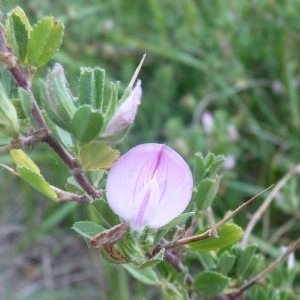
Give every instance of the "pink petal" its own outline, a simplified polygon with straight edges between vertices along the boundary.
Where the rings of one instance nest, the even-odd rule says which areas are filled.
[[[141,84],[140,80],[138,80],[135,87],[131,92],[127,99],[123,102],[117,110],[115,114],[112,118],[107,125],[105,130],[103,136],[110,136],[115,134],[133,124],[137,113],[138,107],[141,103],[142,91]]]
[[[192,175],[188,166],[180,155],[165,145],[152,143],[154,144],[143,144],[135,147],[119,158],[110,171],[107,180],[106,190],[108,202],[113,211],[123,219],[131,224],[133,229],[140,230],[147,226],[154,228],[158,228],[168,223],[185,210],[191,198],[193,183]]]

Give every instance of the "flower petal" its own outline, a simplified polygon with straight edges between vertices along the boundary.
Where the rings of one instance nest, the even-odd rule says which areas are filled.
[[[135,147],[119,158],[110,171],[107,180],[106,190],[108,202],[113,211],[123,219],[131,224],[132,228],[140,231],[145,226],[156,228],[160,227],[168,223],[174,218],[183,212],[187,206],[191,198],[193,183],[192,175],[188,166],[181,156],[165,145],[152,143],[150,144],[143,144]]]

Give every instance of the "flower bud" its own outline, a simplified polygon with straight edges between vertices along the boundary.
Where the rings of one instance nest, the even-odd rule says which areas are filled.
[[[108,123],[106,127],[102,136],[105,137],[111,136],[116,134],[132,125],[135,119],[137,113],[138,107],[141,102],[142,92],[141,83],[139,79],[134,88],[129,95],[125,100],[117,109],[117,110]]]
[[[18,137],[19,129],[19,123],[17,114],[16,110],[14,106],[8,97],[4,88],[4,87],[0,81],[0,132],[5,135],[10,137],[17,138]]]
[[[126,222],[129,223],[132,229],[139,231],[143,230],[145,226],[152,228],[158,228],[164,226],[184,211],[189,203],[191,198],[193,186],[193,180],[191,171],[189,167],[179,154],[163,144],[149,143],[151,144],[143,144],[135,147],[119,158],[110,170],[108,175],[106,187],[107,200],[112,210]]]
[[[67,80],[66,80],[63,68],[60,64],[56,64],[47,77],[45,83],[42,87],[42,93],[43,91],[42,100],[42,104],[50,118],[54,123],[65,130],[70,131],[70,124],[75,111],[74,99],[69,89]]]

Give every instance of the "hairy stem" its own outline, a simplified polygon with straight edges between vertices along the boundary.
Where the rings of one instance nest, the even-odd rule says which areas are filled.
[[[5,37],[4,30],[2,26],[0,26],[0,60],[5,67],[9,70],[13,77],[15,81],[17,86],[22,88],[27,91],[31,99],[32,105],[32,114],[39,129],[47,129],[47,135],[43,139],[59,156],[63,161],[69,168],[71,172],[75,179],[78,183],[86,192],[86,193],[94,198],[101,198],[101,192],[97,191],[89,182],[82,171],[80,164],[77,159],[72,156],[55,138],[49,131],[47,124],[44,118],[33,94],[31,88],[31,82],[24,74],[18,66],[14,55],[12,49],[8,45]],[[5,147],[3,151],[7,151]]]

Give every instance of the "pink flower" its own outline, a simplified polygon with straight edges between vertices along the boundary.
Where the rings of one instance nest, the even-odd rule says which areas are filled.
[[[136,116],[138,107],[141,102],[142,92],[141,83],[139,79],[134,88],[129,95],[125,101],[121,104],[112,118],[108,123],[105,129],[103,136],[111,136],[132,125]]]
[[[124,220],[130,224],[133,229],[140,231],[146,226],[153,228],[158,228],[165,225],[185,210],[190,201],[193,187],[193,180],[191,171],[189,167],[180,155],[168,147],[162,144],[148,143],[150,144],[142,144],[131,149],[127,153],[120,157],[110,170],[107,179],[106,190],[107,200],[112,210]]]

